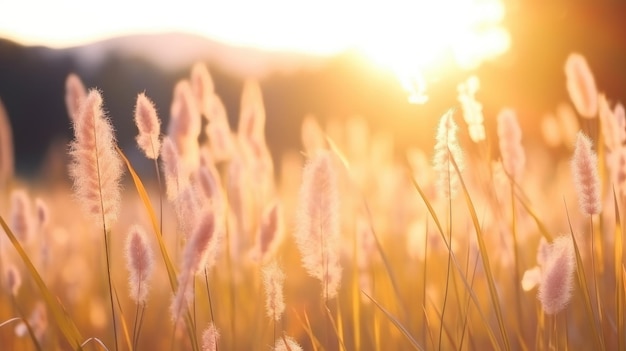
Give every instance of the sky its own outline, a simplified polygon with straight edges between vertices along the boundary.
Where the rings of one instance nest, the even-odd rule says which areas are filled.
[[[182,0],[174,2],[113,0],[103,1],[61,0],[52,1],[30,0],[0,0],[0,36],[28,45],[43,45],[51,47],[67,47],[131,33],[148,33],[177,32],[197,34],[232,45],[253,47],[268,50],[289,51],[325,56],[331,55],[347,50],[359,50],[374,60],[395,70],[408,70],[410,66],[425,66],[437,60],[443,51],[452,51],[461,64],[473,65],[485,58],[506,51],[510,40],[505,29],[500,25],[506,14],[502,0],[421,0],[405,1],[393,0],[381,1],[329,0],[307,1],[272,0],[258,1],[198,1]]]

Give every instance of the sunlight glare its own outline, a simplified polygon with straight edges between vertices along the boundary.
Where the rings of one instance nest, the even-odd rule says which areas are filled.
[[[507,51],[510,45],[509,33],[502,26],[505,14],[503,0],[398,0],[365,2],[353,0],[336,1],[324,0],[309,4],[278,0],[259,2],[236,0],[217,4],[182,0],[174,6],[167,3],[141,1],[111,0],[105,3],[94,3],[87,6],[77,0],[61,0],[52,2],[37,0],[0,2],[0,36],[28,45],[43,45],[59,48],[74,46],[126,34],[176,32],[199,35],[233,45],[277,51],[288,51],[320,56],[329,56],[348,50],[357,50],[379,67],[391,70],[410,94],[412,102],[424,101],[428,73],[442,69],[441,65],[450,57],[461,69],[474,69],[486,59],[495,57]]]

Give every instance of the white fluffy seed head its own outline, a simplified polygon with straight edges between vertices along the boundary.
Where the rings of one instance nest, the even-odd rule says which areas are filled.
[[[437,187],[439,191],[446,198],[453,198],[457,191],[459,184],[459,177],[452,161],[453,158],[461,172],[464,168],[464,160],[462,151],[457,138],[457,133],[458,127],[453,118],[454,110],[450,109],[440,119],[436,136],[436,141],[433,160],[433,166],[437,176]]]
[[[282,337],[284,338],[278,338],[275,343],[275,345],[273,349],[273,351],[301,351],[303,350],[301,346],[292,338],[287,336]]]

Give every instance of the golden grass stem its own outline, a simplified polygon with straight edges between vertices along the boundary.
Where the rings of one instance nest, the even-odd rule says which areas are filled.
[[[511,350],[509,338],[504,321],[498,296],[495,286],[495,280],[492,273],[487,250],[474,206],[463,178],[456,162],[452,156],[451,161],[455,169],[459,176],[459,181],[461,185],[474,226],[476,235],[483,264],[487,278],[492,303],[496,312],[499,327],[504,344],[507,351]]]
[[[615,285],[615,290],[616,316],[615,316],[617,324],[617,350],[623,350],[625,346],[622,338],[622,334],[624,331],[624,316],[623,312],[624,306],[624,292],[622,288],[623,284],[622,268],[623,254],[623,234],[620,211],[615,191],[613,188],[613,194],[615,217],[614,248],[614,263]]]
[[[564,198],[564,203],[571,236],[572,238],[576,255],[577,267],[577,274],[580,288],[581,288],[585,302],[585,307],[587,314],[589,320],[593,326],[592,330],[595,341],[601,350],[605,350],[604,341],[598,329],[597,323],[593,311],[590,297],[588,292],[586,275],[585,274],[582,260],[577,242],[572,228],[568,208]]]

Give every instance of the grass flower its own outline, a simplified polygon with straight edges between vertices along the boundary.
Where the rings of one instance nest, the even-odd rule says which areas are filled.
[[[601,209],[600,194],[600,182],[597,167],[597,158],[592,149],[592,141],[586,136],[581,131],[578,135],[574,154],[571,165],[574,179],[579,200],[579,204],[582,212],[591,215],[600,213]]]
[[[276,341],[273,351],[301,351],[303,350],[301,346],[292,338],[287,336],[284,337],[280,338],[279,337]]]
[[[24,243],[29,242],[32,238],[36,231],[37,225],[36,219],[34,217],[32,209],[32,203],[28,194],[23,190],[14,190],[11,194],[11,210],[10,221],[12,229],[16,236]]]
[[[196,225],[192,234],[185,246],[182,257],[183,257],[179,278],[179,286],[170,307],[171,316],[173,321],[177,321],[179,318],[191,296],[191,289],[195,275],[213,267],[217,258],[221,230],[215,220],[214,212],[206,211]]]
[[[160,152],[160,138],[159,140],[161,125],[155,107],[151,100],[143,93],[142,93],[137,96],[134,119],[139,132],[136,140],[139,147],[146,157],[153,160],[157,158]]]
[[[457,191],[459,179],[450,157],[454,159],[460,171],[464,169],[464,163],[462,151],[457,138],[457,133],[458,127],[453,118],[454,110],[450,110],[441,117],[436,136],[435,152],[433,159],[434,169],[437,174],[437,187],[445,198],[453,198]]]
[[[285,309],[285,305],[283,293],[283,287],[285,279],[285,275],[276,262],[275,260],[263,267],[262,271],[264,288],[266,296],[266,315],[275,322],[279,322]]]
[[[482,111],[483,107],[481,103],[476,100],[475,95],[479,88],[480,82],[477,76],[471,76],[464,82],[459,84],[457,88],[458,94],[458,100],[462,107],[464,119],[468,126],[470,138],[473,142],[477,143],[486,139],[486,135],[483,122],[484,122],[483,112]]]
[[[151,250],[145,231],[139,226],[135,224],[130,230],[126,240],[125,249],[125,253],[127,268],[129,272],[129,285],[130,297],[138,304],[145,304],[149,290],[149,281],[152,275],[154,268],[154,259],[152,249]]]
[[[99,225],[104,225],[108,231],[117,219],[121,199],[120,186],[120,179],[123,172],[122,163],[115,149],[115,140],[113,128],[109,119],[103,112],[101,93],[97,90],[91,90],[84,101],[74,122],[74,133],[75,137],[70,146],[70,154],[72,161],[70,168],[70,175],[73,181],[75,195],[87,214]]]
[[[77,117],[80,112],[80,108],[87,96],[87,91],[82,81],[79,76],[71,72],[67,77],[65,83],[65,103],[67,111],[71,121],[75,121]]]
[[[543,267],[542,277],[539,285],[538,296],[544,310],[548,314],[554,314],[559,312],[565,308],[569,302],[571,298],[573,287],[573,277],[576,267],[573,243],[571,237],[566,235],[556,238],[550,246],[549,253]]]
[[[503,109],[498,115],[497,119],[498,123],[497,127],[497,131],[503,167],[506,173],[511,176],[514,180],[519,178],[523,170],[526,159],[524,150],[521,144],[522,133],[518,123],[516,115],[514,111],[510,109]]]
[[[332,154],[328,151],[319,153],[309,160],[304,169],[297,208],[297,219],[295,235],[296,242],[301,254],[303,266],[311,276],[320,280],[325,289],[323,294],[328,298],[333,298],[337,293],[341,277],[341,268],[339,260],[339,233],[340,229],[339,206],[339,197],[335,161]]]
[[[586,118],[592,118],[596,116],[598,112],[598,93],[594,77],[584,56],[578,53],[571,53],[567,58],[565,65],[566,85],[570,98],[579,114]]]
[[[216,326],[211,322],[208,327],[204,331],[202,335],[202,351],[217,351],[217,347],[220,337],[219,331]]]

